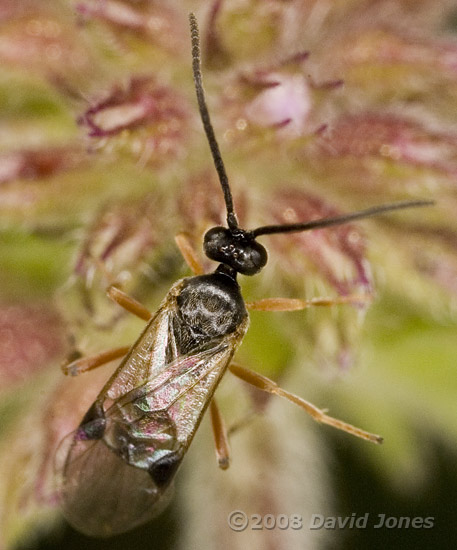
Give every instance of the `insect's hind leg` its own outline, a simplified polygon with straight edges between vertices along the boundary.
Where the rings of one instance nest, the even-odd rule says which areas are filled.
[[[130,346],[123,346],[102,352],[93,356],[87,357],[83,357],[78,354],[78,357],[73,357],[68,361],[64,362],[61,367],[62,370],[65,375],[76,376],[82,373],[95,369],[116,359],[118,359],[126,355],[130,348]]]
[[[80,374],[94,369],[124,356],[129,350],[131,346],[124,346],[104,351],[91,357],[83,357],[79,352],[75,352],[61,365],[61,369],[65,375],[76,376]],[[139,302],[121,290],[112,283],[107,289],[107,296],[126,310],[145,321],[149,321],[152,317],[151,312]],[[108,278],[110,274],[105,274]]]
[[[315,420],[351,434],[355,436],[378,444],[382,443],[383,439],[381,436],[367,432],[359,428],[327,415],[324,411],[300,397],[288,392],[280,387],[273,381],[262,375],[251,370],[245,368],[235,363],[231,363],[228,368],[235,376],[261,390],[276,395],[283,397],[302,408],[306,412]]]
[[[190,241],[185,233],[178,233],[175,237],[175,242],[179,250],[185,261],[191,270],[195,275],[200,275],[204,273],[204,269],[195,251],[190,242]]]
[[[210,404],[210,409],[211,423],[213,432],[216,451],[216,456],[219,467],[224,470],[229,467],[230,459],[230,452],[226,427],[222,416],[216,401],[213,397]]]

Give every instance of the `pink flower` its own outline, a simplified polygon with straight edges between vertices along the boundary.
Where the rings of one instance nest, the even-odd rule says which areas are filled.
[[[292,138],[302,135],[308,130],[306,126],[312,106],[311,97],[306,79],[300,74],[288,75],[290,74],[270,73],[267,78],[274,84],[265,88],[250,102],[245,106],[245,112],[248,120],[254,124],[265,127],[277,127],[281,129],[281,136]]]

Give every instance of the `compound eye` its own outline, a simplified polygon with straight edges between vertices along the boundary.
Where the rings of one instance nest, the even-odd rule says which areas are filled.
[[[204,245],[203,245],[205,254],[211,259],[219,262],[227,263],[226,260],[230,252],[229,248],[233,238],[228,228],[222,227],[214,227],[207,231],[204,237]]]
[[[253,241],[244,249],[244,253],[242,256],[238,270],[241,273],[245,275],[253,275],[257,273],[266,265],[268,257],[266,249],[262,245],[255,241]]]

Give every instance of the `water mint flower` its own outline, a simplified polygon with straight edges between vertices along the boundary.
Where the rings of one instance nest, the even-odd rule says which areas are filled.
[[[271,260],[261,276],[239,279],[247,301],[278,296],[301,298],[363,294],[368,300],[361,305],[276,314],[253,312],[251,327],[236,359],[344,419],[386,436],[382,452],[360,445],[360,452],[388,482],[404,489],[418,486],[427,468],[426,432],[443,441],[455,440],[455,318],[457,305],[456,202],[457,134],[455,29],[452,2],[419,2],[411,10],[407,3],[390,1],[331,3],[318,0],[311,2],[194,2],[202,32],[205,89],[242,227],[313,219],[401,199],[434,198],[438,205],[303,234],[264,236]],[[52,463],[61,440],[75,428],[114,368],[114,364],[74,378],[64,377],[58,365],[74,351],[87,355],[133,342],[144,326],[105,299],[105,287],[116,281],[153,311],[174,281],[188,273],[172,237],[184,231],[209,271],[215,266],[201,255],[202,234],[211,226],[224,223],[224,205],[198,115],[192,78],[187,9],[179,3],[117,1],[55,2],[5,1],[0,9],[0,441],[0,547],[15,548],[19,542],[61,524]],[[322,429],[291,405],[265,395],[227,376],[216,394],[231,432],[232,463],[228,472],[220,472],[215,463],[208,424],[205,419],[179,475],[174,509],[179,546],[225,547],[323,548],[333,533],[305,529],[235,533],[227,527],[227,514],[238,508],[249,514],[300,514],[306,527],[312,513],[330,514],[334,497]]]

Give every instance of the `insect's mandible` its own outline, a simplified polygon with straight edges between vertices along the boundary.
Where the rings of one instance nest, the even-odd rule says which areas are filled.
[[[227,368],[238,377],[264,391],[284,397],[301,407],[316,420],[375,443],[380,443],[382,438],[331,417],[307,401],[282,389],[269,379],[232,362],[232,358],[248,327],[248,312],[237,281],[237,274],[255,275],[267,264],[267,251],[257,240],[262,235],[303,231],[332,226],[400,209],[431,205],[434,201],[416,200],[387,204],[340,216],[294,224],[270,225],[247,230],[239,226],[226,172],[207,108],[201,79],[199,35],[196,17],[190,14],[193,71],[200,114],[223,192],[227,213],[227,227],[213,227],[204,236],[204,253],[219,264],[213,273],[202,275],[198,261],[184,238],[176,240],[184,256],[197,275],[177,281],[171,288],[155,314],[115,287],[109,287],[108,295],[125,308],[148,322],[143,332],[133,346],[114,349],[89,358],[79,359],[63,366],[67,374],[76,375],[120,357],[125,357],[103,388],[75,431],[68,435],[60,445],[56,460],[62,508],[67,519],[77,529],[89,535],[103,537],[127,531],[148,521],[162,510],[167,501],[175,474],[209,405],[219,464],[222,468],[228,467],[229,453],[226,431],[213,395]],[[307,300],[267,299],[251,304],[252,308],[267,310],[295,310],[317,305],[358,302],[364,297],[345,296],[337,298]]]

